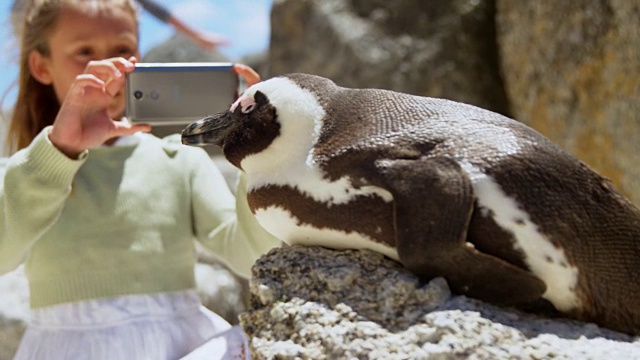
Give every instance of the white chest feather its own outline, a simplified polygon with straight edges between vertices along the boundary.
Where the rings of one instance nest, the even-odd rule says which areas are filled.
[[[243,159],[241,166],[246,171],[248,180],[247,185],[248,192],[268,185],[285,186],[294,189],[318,202],[321,207],[347,203],[361,196],[377,196],[388,202],[392,201],[392,195],[384,189],[372,186],[353,187],[351,179],[343,177],[333,181],[328,180],[321,170],[313,160],[313,147],[317,142],[322,128],[325,111],[312,94],[299,88],[289,80],[283,78],[270,81],[264,86],[278,86],[278,92],[271,91],[270,101],[278,110],[278,118],[281,123],[280,134],[268,147],[259,153],[250,155]],[[256,212],[257,219],[265,228],[276,236],[291,244],[309,244],[318,243],[337,248],[366,248],[383,253],[397,259],[395,249],[381,244],[362,234],[315,227],[303,224],[289,211],[280,207],[272,206]],[[285,95],[279,98],[278,93]],[[256,90],[264,90],[257,86]]]
[[[334,229],[324,228],[319,228],[309,225],[300,223],[290,212],[285,209],[277,207],[271,207],[258,210],[255,215],[259,222],[264,226],[266,230],[278,237],[285,240],[289,245],[319,245],[336,249],[367,249],[381,253],[395,260],[399,261],[399,257],[395,248],[374,241],[366,235],[356,232],[347,232]]]
[[[255,215],[262,226],[274,235],[290,244],[311,245],[320,245],[336,249],[359,248],[369,249],[381,253],[398,260],[397,252],[394,248],[375,241],[365,234],[354,232],[349,232],[325,227],[321,228],[308,224],[302,223],[287,209],[277,206],[272,206],[257,210]],[[377,187],[369,186],[358,188],[352,187],[348,178],[341,178],[334,182],[327,181],[320,176],[321,172],[314,168],[299,167],[299,171],[292,172],[285,182],[279,183],[294,188],[318,202],[318,206],[324,208],[339,204],[346,204],[360,196],[374,196],[379,197],[386,201],[391,201],[393,196],[385,190]],[[252,188],[251,183],[248,188]]]

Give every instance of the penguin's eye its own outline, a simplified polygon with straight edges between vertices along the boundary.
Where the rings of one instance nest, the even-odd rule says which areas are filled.
[[[255,105],[254,103],[250,103],[245,106],[242,107],[241,112],[245,114],[247,114],[253,111],[255,107]]]

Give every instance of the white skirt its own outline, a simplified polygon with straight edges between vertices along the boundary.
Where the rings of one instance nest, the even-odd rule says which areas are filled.
[[[249,354],[247,341],[240,327],[233,327],[221,317],[202,306],[198,295],[194,289],[189,291],[148,295],[134,295],[61,304],[32,310],[30,323],[22,339],[14,360],[74,360],[78,359],[97,360],[145,360],[171,360],[183,358],[188,359],[188,354],[205,343],[215,344],[214,349],[207,348],[207,354],[209,359],[249,359]]]

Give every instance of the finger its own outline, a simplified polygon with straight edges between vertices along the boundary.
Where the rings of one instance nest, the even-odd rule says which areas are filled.
[[[118,70],[118,73],[114,73],[112,78],[108,80],[105,87],[105,91],[109,93],[111,96],[115,96],[123,87],[127,77],[123,74],[129,73],[135,70],[135,62],[137,61],[135,57],[131,57],[132,61],[119,57],[121,58],[116,58],[108,59],[108,61],[111,61]]]
[[[137,61],[135,57],[131,57],[134,61],[120,57],[116,58],[112,58],[106,60],[113,63],[119,71],[124,72],[129,72],[134,70],[135,68],[135,62],[138,62]]]
[[[122,57],[113,58],[102,60],[89,62],[86,67],[84,73],[90,73],[95,75],[100,78],[108,84],[115,80],[119,83],[120,81],[124,81],[123,73],[132,72],[135,68],[134,63]],[[110,94],[116,94],[112,91],[109,91]],[[108,90],[113,90],[110,86]]]
[[[236,73],[244,78],[247,83],[248,88],[249,87],[260,81],[260,75],[254,70],[250,67],[246,65],[242,64],[237,64],[233,64],[233,69]]]
[[[107,80],[104,87],[104,91],[110,95],[111,96],[116,96],[119,91],[123,88],[125,81],[125,77],[121,72],[117,75]]]
[[[92,74],[81,74],[76,77],[70,88],[67,98],[72,98],[78,96],[82,96],[86,94],[85,88],[103,89],[105,85],[104,81]]]
[[[152,127],[148,124],[132,124],[127,121],[114,121],[113,136],[122,136],[131,135],[137,132],[150,132]]]
[[[120,91],[124,85],[125,79],[124,73],[134,71],[135,65],[128,60],[120,57],[91,62],[87,67],[87,72],[95,74],[105,81],[104,91],[111,96],[115,96]]]
[[[104,66],[111,67],[115,66],[118,69],[133,68],[136,61],[137,63],[137,59],[135,56],[131,56],[128,60],[122,57],[115,57],[101,60],[97,60],[91,61],[87,64],[87,67],[98,66]]]
[[[102,79],[92,74],[79,74],[75,79],[73,85],[80,87],[85,87],[102,88],[105,83]]]
[[[111,79],[122,74],[113,61],[107,60],[100,60],[98,61],[90,61],[87,65],[83,73],[88,74],[92,74],[107,82]]]

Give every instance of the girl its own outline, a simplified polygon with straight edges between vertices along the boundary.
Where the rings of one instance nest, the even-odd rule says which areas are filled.
[[[31,295],[32,318],[15,359],[178,359],[216,335],[226,352],[216,358],[241,358],[248,353],[242,332],[202,307],[194,289],[194,236],[241,275],[247,276],[255,259],[279,242],[261,229],[248,209],[242,184],[235,201],[221,175],[204,150],[180,145],[178,140],[162,140],[142,132],[151,130],[148,125],[132,125],[123,118],[125,73],[132,71],[138,54],[138,23],[133,0],[32,0],[22,33],[19,93],[7,139],[17,152],[9,158],[0,199],[0,274],[12,270],[25,259]],[[250,83],[257,81],[257,74],[245,67],[235,67]]]

